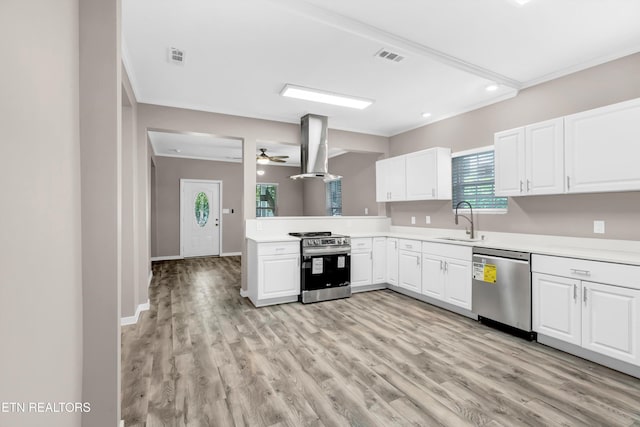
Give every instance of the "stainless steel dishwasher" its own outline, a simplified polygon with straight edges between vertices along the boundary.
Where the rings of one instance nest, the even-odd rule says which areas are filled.
[[[530,258],[530,253],[477,247],[473,247],[472,311],[478,314],[480,321],[530,339],[535,339],[535,334],[532,330],[532,296]]]

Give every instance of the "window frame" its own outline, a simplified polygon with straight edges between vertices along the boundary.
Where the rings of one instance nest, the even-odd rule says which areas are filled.
[[[455,208],[453,205],[454,196],[453,179],[453,159],[456,158],[492,151],[495,153],[495,147],[494,145],[490,145],[451,153],[452,171],[452,212],[455,212]],[[494,155],[494,197],[499,197],[507,199],[507,207],[503,208],[473,208],[473,214],[504,214],[508,213],[508,197],[495,196],[495,154]],[[470,213],[470,209],[468,207],[462,208],[462,207],[458,209],[458,213]]]
[[[262,182],[256,182],[256,192],[258,186],[271,186],[275,187],[276,191],[275,205],[272,209],[268,207],[258,207],[258,201],[257,196],[255,201],[256,203],[255,207],[256,211],[256,218],[270,218],[278,216],[278,206],[279,192],[278,183]],[[271,209],[273,213],[273,216],[258,216],[258,209],[266,210]]]
[[[327,216],[338,217],[342,217],[343,215],[342,182],[341,178],[325,182],[325,211]],[[331,213],[332,210],[337,209],[332,207],[330,202],[332,198],[331,195],[331,184],[339,181],[340,185],[340,197],[339,214],[335,214]]]

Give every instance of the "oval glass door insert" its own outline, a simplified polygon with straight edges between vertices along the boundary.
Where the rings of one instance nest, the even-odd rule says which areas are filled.
[[[207,195],[203,192],[199,192],[195,199],[195,219],[197,224],[201,227],[203,227],[207,224],[209,216],[209,201]]]

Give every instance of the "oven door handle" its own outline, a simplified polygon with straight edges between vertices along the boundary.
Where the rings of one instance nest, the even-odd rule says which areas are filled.
[[[350,247],[333,247],[331,248],[307,248],[303,249],[303,256],[326,255],[330,255],[349,254],[351,251]]]

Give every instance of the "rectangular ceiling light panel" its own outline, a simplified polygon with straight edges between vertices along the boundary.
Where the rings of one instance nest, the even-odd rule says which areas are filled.
[[[371,100],[333,93],[316,89],[307,88],[290,84],[286,84],[280,94],[283,96],[288,97],[316,102],[352,108],[359,109],[365,109],[375,102]]]

